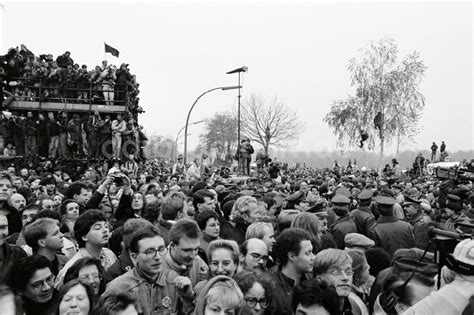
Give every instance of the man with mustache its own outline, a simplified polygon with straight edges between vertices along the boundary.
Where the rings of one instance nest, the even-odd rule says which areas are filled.
[[[263,240],[256,238],[251,238],[246,241],[240,246],[242,266],[244,270],[248,270],[250,271],[255,270],[266,271],[268,267],[266,267],[269,257],[268,249],[266,244]]]

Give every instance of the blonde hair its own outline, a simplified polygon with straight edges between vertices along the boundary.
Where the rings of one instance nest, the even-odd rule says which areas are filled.
[[[239,252],[239,247],[236,241],[232,240],[219,239],[211,242],[208,247],[207,252],[208,261],[211,262],[213,252],[218,249],[221,248],[229,250],[232,254],[232,258],[234,263],[237,267],[238,266],[239,260],[240,250]]]
[[[263,239],[265,235],[265,228],[269,229],[274,230],[272,224],[267,222],[255,222],[248,226],[245,237],[246,241],[247,240],[251,238]]]
[[[258,204],[257,200],[253,197],[249,196],[243,196],[238,198],[235,202],[231,211],[230,218],[230,220],[235,222],[235,220],[241,218],[243,219],[243,216],[249,212],[248,209],[249,204],[254,203],[258,205]]]
[[[315,256],[313,264],[313,275],[319,275],[324,274],[329,268],[334,267],[340,267],[348,263],[352,266],[352,258],[345,250],[329,248],[321,251]]]
[[[241,303],[244,297],[242,291],[234,280],[230,278],[226,279],[222,279],[213,284],[211,288],[208,291],[205,297],[205,305],[217,302],[217,301],[226,306],[238,311],[240,309]]]

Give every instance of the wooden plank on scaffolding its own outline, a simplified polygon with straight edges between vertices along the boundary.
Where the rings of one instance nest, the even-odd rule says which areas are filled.
[[[126,107],[121,105],[109,105],[91,104],[93,105],[85,104],[79,104],[67,103],[67,104],[55,102],[41,102],[41,111],[55,111],[78,112],[86,112],[98,110],[101,113],[117,113],[126,111]],[[15,110],[40,110],[40,103],[33,101],[13,101],[8,107],[8,109]]]

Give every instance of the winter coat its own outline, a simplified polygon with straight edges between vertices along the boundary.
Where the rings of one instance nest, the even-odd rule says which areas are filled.
[[[395,251],[401,248],[410,248],[414,247],[414,239],[413,228],[410,223],[402,221],[392,216],[381,216],[373,229],[369,231],[369,237],[375,241],[375,247],[380,247],[387,251],[392,258]]]

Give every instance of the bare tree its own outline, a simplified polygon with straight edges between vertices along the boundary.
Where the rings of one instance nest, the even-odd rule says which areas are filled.
[[[204,133],[200,136],[206,147],[207,151],[213,148],[217,149],[219,153],[230,154],[237,146],[237,117],[229,113],[223,112],[225,113],[217,113],[210,119],[206,120],[206,124]]]
[[[338,147],[353,146],[360,144],[361,136],[366,138],[369,150],[376,146],[376,139],[379,138],[379,168],[381,169],[385,145],[396,137],[398,148],[404,140],[413,138],[419,131],[418,124],[425,103],[424,97],[419,88],[426,67],[417,52],[413,52],[405,57],[402,62],[398,63],[398,49],[393,39],[385,38],[371,44],[369,48],[362,51],[360,58],[351,58],[348,68],[351,74],[351,83],[356,89],[355,96],[350,96],[346,99],[333,102],[330,112],[325,116],[324,120],[333,130],[338,137]]]
[[[241,126],[242,134],[246,135],[253,141],[262,145],[267,155],[269,146],[284,147],[297,139],[304,129],[303,123],[299,119],[296,111],[291,109],[275,97],[268,101],[257,95],[251,95],[249,99],[241,106]]]
[[[173,157],[175,142],[170,138],[155,134],[148,135],[148,142],[145,148],[145,156],[148,158],[163,158],[171,160],[173,159]]]

